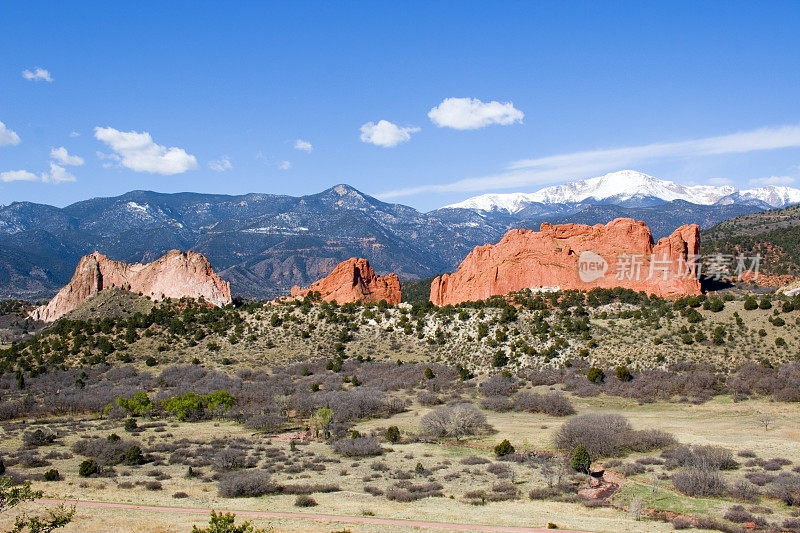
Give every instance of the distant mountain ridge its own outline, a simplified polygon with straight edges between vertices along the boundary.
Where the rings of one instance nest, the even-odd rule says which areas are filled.
[[[394,272],[403,280],[425,278],[454,270],[474,246],[497,242],[511,228],[539,229],[542,222],[606,223],[617,217],[630,217],[647,222],[656,240],[676,227],[697,221],[704,229],[734,216],[762,211],[764,204],[739,203],[700,205],[678,200],[642,206],[597,202],[530,204],[514,213],[445,207],[425,214],[405,205],[384,203],[343,183],[319,193],[300,197],[266,194],[227,195],[192,193],[168,194],[137,190],[116,197],[91,199],[60,208],[21,201],[0,207],[0,298],[50,299],[69,280],[81,256],[97,251],[117,261],[149,263],[172,249],[197,251],[205,255],[221,278],[230,282],[233,295],[268,299],[288,293],[293,285],[304,286],[329,274],[338,263],[355,256],[367,258],[379,274]]]
[[[800,203],[800,189],[790,187],[770,185],[741,191],[731,186],[717,186],[705,185],[685,186],[671,181],[663,180],[632,170],[624,170],[597,177],[544,188],[532,193],[487,194],[473,197],[444,207],[470,209],[489,212],[501,211],[512,215],[523,212],[538,203],[543,206],[586,203],[602,203],[630,207],[645,207],[673,201],[683,201],[698,205],[730,205],[741,204],[758,206],[765,209],[785,207],[789,205]]]

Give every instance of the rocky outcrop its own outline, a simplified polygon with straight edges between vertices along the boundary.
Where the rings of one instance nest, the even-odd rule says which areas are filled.
[[[528,288],[557,287],[563,290],[622,287],[666,297],[701,293],[693,263],[699,255],[699,227],[695,224],[684,225],[654,244],[649,228],[643,222],[620,217],[605,225],[559,224],[542,223],[540,231],[517,229],[508,231],[499,243],[479,246],[467,255],[456,272],[435,278],[431,285],[430,301],[438,306],[480,300],[496,295],[502,295]]]
[[[183,297],[200,298],[218,307],[231,303],[230,285],[216,274],[203,254],[173,250],[156,260],[146,264],[130,264],[112,260],[98,252],[82,257],[70,282],[60,290],[49,303],[32,311],[31,318],[47,322],[56,320],[77,307],[84,301],[105,289],[117,288],[141,294],[157,301],[167,298],[179,298]]]
[[[392,305],[400,303],[402,299],[399,279],[394,273],[383,276],[376,275],[368,260],[354,257],[338,264],[328,276],[313,283],[308,288],[302,289],[295,285],[291,290],[291,296],[296,297],[304,296],[312,292],[318,292],[323,300],[328,302],[334,300],[338,303],[362,302],[377,303],[383,300]]]

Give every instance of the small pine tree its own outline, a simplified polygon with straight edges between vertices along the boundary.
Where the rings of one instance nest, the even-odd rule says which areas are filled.
[[[425,378],[429,380],[435,378],[435,374],[431,368],[430,367],[426,367],[424,374]]]
[[[580,444],[573,450],[571,461],[571,465],[574,471],[584,473],[588,473],[591,462],[590,456],[584,445]]]
[[[591,367],[587,373],[587,379],[591,382],[596,384],[600,384],[604,381],[605,377],[603,370],[598,367]]]
[[[499,457],[509,455],[514,453],[515,449],[508,439],[505,439],[494,447],[494,453]]]
[[[633,376],[631,372],[628,367],[624,365],[616,366],[615,373],[619,381],[624,382],[628,382],[632,380]]]
[[[758,308],[758,303],[755,298],[751,297],[747,297],[744,302],[744,309],[747,310],[754,310]]]
[[[396,426],[390,426],[386,431],[386,439],[388,442],[395,443],[399,442],[400,438],[400,429]]]

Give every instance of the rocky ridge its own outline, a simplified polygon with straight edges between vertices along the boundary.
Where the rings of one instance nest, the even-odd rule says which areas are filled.
[[[313,292],[319,293],[322,299],[329,302],[334,300],[338,303],[364,302],[371,303],[377,303],[384,299],[389,305],[396,305],[402,301],[401,289],[398,277],[392,273],[385,276],[380,276],[375,273],[368,260],[361,258],[354,257],[338,264],[328,276],[313,283],[306,290],[294,285],[290,293],[294,297],[301,297]]]
[[[430,301],[438,306],[480,300],[528,288],[557,287],[563,290],[622,287],[666,297],[700,293],[701,289],[691,259],[699,254],[699,227],[695,224],[684,225],[654,244],[650,230],[645,223],[628,218],[618,218],[605,225],[560,224],[543,223],[539,232],[521,229],[509,230],[498,244],[478,246],[463,260],[456,272],[436,277],[431,284]]]
[[[50,302],[32,311],[30,315],[32,319],[47,322],[53,322],[76,308],[83,302],[105,289],[116,288],[144,295],[155,301],[180,297],[203,298],[206,302],[220,307],[231,303],[230,284],[219,277],[213,270],[209,262],[201,253],[173,250],[156,260],[146,264],[130,264],[112,260],[98,252],[82,257],[70,282],[60,290]]]

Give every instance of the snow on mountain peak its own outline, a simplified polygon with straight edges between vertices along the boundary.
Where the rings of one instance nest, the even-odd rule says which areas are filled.
[[[461,208],[485,211],[502,211],[512,214],[519,212],[531,203],[550,204],[562,204],[588,202],[599,202],[620,204],[641,199],[650,203],[654,200],[667,202],[681,200],[700,205],[711,205],[719,203],[732,203],[741,202],[761,201],[772,207],[783,207],[790,204],[800,203],[800,189],[782,186],[770,186],[740,191],[732,186],[695,185],[687,186],[666,180],[662,180],[634,170],[623,170],[596,177],[543,188],[533,193],[487,194],[473,197],[461,202],[445,206],[447,208]]]

